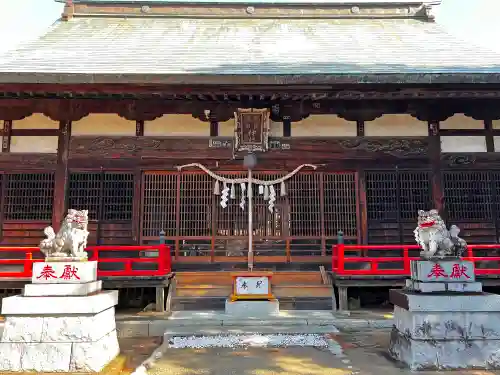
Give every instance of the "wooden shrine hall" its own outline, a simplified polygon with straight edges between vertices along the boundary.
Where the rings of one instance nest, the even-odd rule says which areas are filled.
[[[327,298],[330,287],[320,267],[331,268],[332,247],[338,243],[368,245],[414,244],[413,232],[418,210],[437,208],[447,223],[459,225],[462,237],[474,244],[498,244],[500,227],[500,55],[456,39],[433,20],[438,1],[404,0],[306,2],[299,0],[264,1],[67,0],[62,18],[41,36],[0,56],[0,116],[3,126],[0,160],[0,246],[37,246],[47,225],[58,227],[68,208],[89,209],[91,245],[114,246],[169,245],[179,291],[185,283],[212,284],[214,291],[226,288],[224,270],[246,269],[248,260],[248,184],[241,186],[249,171],[243,160],[250,151],[255,155],[252,175],[259,183],[253,185],[252,226],[254,267],[282,273],[273,280],[290,299]],[[309,289],[291,288],[308,284]]]

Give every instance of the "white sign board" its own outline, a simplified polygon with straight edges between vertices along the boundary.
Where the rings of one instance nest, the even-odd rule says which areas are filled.
[[[458,260],[425,260],[411,261],[411,279],[413,280],[425,282],[453,282],[470,283],[475,282],[475,271],[474,262],[456,259]]]
[[[258,277],[240,276],[236,278],[236,295],[269,295],[269,277]]]
[[[78,284],[92,282],[97,280],[97,261],[86,261],[84,262],[37,262],[33,264],[32,281],[33,284]]]

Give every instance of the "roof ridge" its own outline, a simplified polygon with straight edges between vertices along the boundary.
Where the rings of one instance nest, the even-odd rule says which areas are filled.
[[[66,0],[62,20],[69,20],[74,17],[104,16],[127,17],[191,17],[210,18],[214,17],[225,18],[357,18],[363,19],[382,18],[417,18],[422,20],[435,21],[435,7],[440,4],[442,0],[318,0],[311,2],[303,0],[161,0]]]

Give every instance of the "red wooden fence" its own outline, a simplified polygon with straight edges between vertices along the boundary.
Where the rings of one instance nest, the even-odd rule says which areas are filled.
[[[98,277],[103,276],[109,277],[160,276],[165,276],[171,272],[171,262],[170,247],[165,245],[149,245],[147,246],[90,246],[85,249],[89,254],[89,260],[98,262]],[[0,278],[31,278],[32,274],[32,264],[35,262],[44,262],[43,256],[38,247],[0,247]],[[125,253],[133,253],[130,255]]]
[[[339,244],[333,246],[332,253],[332,270],[335,274],[343,276],[410,276],[410,261],[421,259],[418,255],[420,248],[418,245],[351,245]],[[500,244],[472,244],[468,246],[467,254],[462,259],[472,261],[476,264],[475,271],[475,275],[487,275],[496,276],[500,275]],[[375,251],[384,255],[369,256],[368,251]],[[355,255],[350,255],[353,253],[358,253]]]

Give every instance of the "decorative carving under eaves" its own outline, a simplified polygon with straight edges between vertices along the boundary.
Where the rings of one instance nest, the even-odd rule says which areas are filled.
[[[433,21],[435,20],[436,12],[436,5],[425,3],[427,4],[423,4],[416,10],[415,15],[426,19],[429,21]]]
[[[58,122],[63,121],[77,121],[89,115],[90,111],[87,107],[83,101],[72,99],[62,99],[60,100],[55,100],[46,102],[46,104],[39,108],[41,113],[53,120]]]
[[[371,110],[361,109],[345,109],[347,110],[342,110],[337,113],[338,117],[339,117],[347,121],[372,121],[380,117],[384,114],[384,110],[375,109]]]
[[[391,138],[385,139],[363,138],[355,138],[351,139],[344,139],[339,141],[340,146],[345,149],[360,150],[376,153],[375,152],[389,154],[395,156],[415,156],[426,155],[429,146],[421,139],[399,139]]]
[[[476,156],[473,154],[450,154],[446,155],[445,153],[442,158],[443,163],[451,167],[467,166],[470,165],[475,164],[476,160]]]
[[[130,121],[152,121],[162,116],[165,112],[164,108],[160,105],[153,105],[150,103],[133,102],[120,107],[118,111],[118,115]]]
[[[17,120],[21,120],[32,115],[34,112],[34,108],[27,106],[6,106],[4,107],[0,106],[0,121],[5,120],[9,120],[13,121]]]
[[[76,154],[104,154],[102,155],[117,153],[134,153],[140,151],[157,150],[161,149],[162,141],[157,139],[153,139],[146,137],[131,137],[115,138],[100,137],[96,138],[83,140],[76,138],[72,139],[71,151]]]
[[[237,152],[245,151],[252,152],[258,151],[263,152],[267,151],[269,147],[269,141],[268,143],[270,127],[269,114],[269,109],[238,109],[235,115],[235,134],[234,151]]]
[[[55,166],[57,163],[57,154],[31,153],[27,154],[9,153],[1,153],[0,163],[3,169],[19,167],[19,166],[30,167],[45,167]]]

